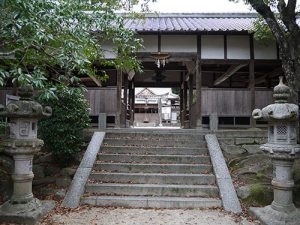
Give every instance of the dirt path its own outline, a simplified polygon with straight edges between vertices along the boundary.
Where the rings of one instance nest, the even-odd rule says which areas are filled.
[[[257,223],[248,221],[244,218],[237,218],[218,210],[182,210],[178,209],[174,210],[139,209],[107,208],[89,208],[87,209],[83,209],[77,212],[70,212],[63,215],[57,214],[52,215],[48,220],[40,224],[43,225],[49,224],[58,225],[62,224],[70,225],[117,225],[188,225],[256,225]]]

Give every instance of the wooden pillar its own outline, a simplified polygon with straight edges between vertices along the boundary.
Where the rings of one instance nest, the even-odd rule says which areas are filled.
[[[185,80],[183,83],[183,124],[184,128],[187,128],[186,120],[187,114],[187,83]]]
[[[124,74],[124,98],[125,112],[123,116],[124,116],[125,126],[126,128],[127,124],[127,115],[128,109],[127,111],[128,107],[128,74]]]
[[[193,74],[190,74],[189,77],[189,127],[191,128],[193,127],[192,120],[192,112],[193,96]]]
[[[117,109],[115,125],[116,128],[120,128],[121,126],[121,115],[122,103],[121,99],[122,89],[122,71],[118,70],[117,71]]]
[[[132,111],[131,109],[132,117],[131,115],[132,119],[132,125],[134,125],[135,113],[134,114],[135,108],[135,91],[134,80],[132,80]]]
[[[255,108],[255,69],[254,60],[250,60],[249,65],[249,81],[250,97],[251,101],[250,99],[251,108],[250,123],[251,128],[255,128],[256,126],[256,122],[252,117],[252,112]]]
[[[183,113],[183,74],[181,73],[180,88],[180,122],[182,128],[184,126]]]
[[[128,98],[129,104],[129,126],[132,126],[133,125],[133,121],[132,116],[133,118],[132,111],[132,98],[133,100],[132,96],[133,94],[132,81],[129,81],[129,86],[128,84],[129,90],[129,100]]]
[[[201,104],[202,96],[202,74],[201,63],[199,59],[197,57],[196,68],[196,128],[201,128],[202,126],[202,108]]]

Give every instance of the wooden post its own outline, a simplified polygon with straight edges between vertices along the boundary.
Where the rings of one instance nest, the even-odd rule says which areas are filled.
[[[124,118],[125,124],[125,129],[127,125],[127,117],[128,101],[128,74],[124,74],[124,100],[125,108],[125,112],[124,114],[126,115],[123,115],[125,119]]]
[[[187,112],[187,82],[185,81],[183,81],[183,122],[184,128],[187,128],[186,122]]]
[[[191,108],[192,110],[193,98],[193,74],[190,74],[189,77],[189,125],[191,129],[193,126],[191,118],[192,118],[192,112]]]
[[[202,109],[201,105],[202,93],[202,76],[201,63],[199,59],[197,57],[196,68],[196,110],[196,128],[202,128]]]
[[[134,114],[135,108],[135,93],[134,80],[132,80],[132,113],[131,111],[132,115],[132,125],[134,125],[135,113]]]
[[[249,85],[250,93],[251,103],[250,101],[251,107],[251,113],[255,108],[255,75],[254,60],[250,60],[249,67]],[[256,126],[256,121],[253,119],[251,115],[250,116],[250,124],[251,128],[255,128]]]
[[[132,85],[132,81],[129,81],[129,86],[128,84],[129,88],[129,100],[128,98],[129,104],[129,118],[130,116],[129,126],[132,126],[133,125],[133,121],[132,116],[133,118],[132,111],[132,101],[133,97],[132,99],[133,92]]]
[[[117,111],[115,125],[116,128],[120,128],[121,126],[121,113],[122,109],[121,111],[122,105],[121,97],[122,89],[122,71],[118,70],[117,71]]]
[[[184,99],[183,94],[183,74],[181,73],[180,88],[180,123],[182,128],[184,126],[183,113],[183,97]]]

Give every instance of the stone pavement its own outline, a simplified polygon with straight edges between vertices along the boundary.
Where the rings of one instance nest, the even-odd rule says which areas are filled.
[[[61,224],[68,225],[84,225],[88,224],[93,225],[162,225],[257,225],[257,222],[249,222],[244,218],[234,217],[220,210],[203,210],[193,209],[189,210],[185,209],[176,209],[172,210],[168,209],[135,209],[113,208],[106,208],[92,207],[75,212],[71,212],[63,215],[57,214],[52,215],[50,219],[41,223],[40,225],[53,224],[57,225]]]

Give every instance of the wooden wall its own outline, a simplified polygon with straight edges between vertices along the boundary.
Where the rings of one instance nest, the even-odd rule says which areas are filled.
[[[202,116],[209,115],[212,113],[216,113],[221,116],[250,116],[252,112],[250,106],[250,89],[242,89],[202,88]],[[89,90],[84,94],[90,104],[91,112],[90,110],[90,115],[97,115],[100,113],[115,114],[117,110],[117,92],[116,87],[107,87],[103,88],[86,88]],[[272,90],[268,89],[257,89],[255,94],[256,98],[255,107],[258,108],[262,108],[269,104],[273,103],[272,94]],[[0,104],[5,105],[6,94],[12,94],[12,88],[6,89],[0,89]]]
[[[97,115],[100,113],[115,114],[117,111],[117,88],[115,87],[105,87],[103,88],[87,88],[88,90],[89,91],[85,93],[85,96],[89,102],[91,110],[90,111],[90,115]]]
[[[91,110],[90,111],[90,115],[94,115],[96,116],[100,113],[115,114],[117,110],[117,88],[115,87],[107,87],[103,88],[87,88],[88,91],[84,94],[87,100],[89,101]],[[12,94],[13,91],[12,88],[1,88],[0,91],[0,104],[5,105],[6,105],[6,94]]]
[[[216,113],[221,116],[250,116],[252,113],[251,108],[250,89],[228,89],[216,88],[212,89],[206,88],[202,88],[202,115],[209,115],[212,113]],[[255,108],[261,108],[267,105],[272,103],[272,90],[264,89],[260,90],[256,90],[255,97],[256,95]]]

